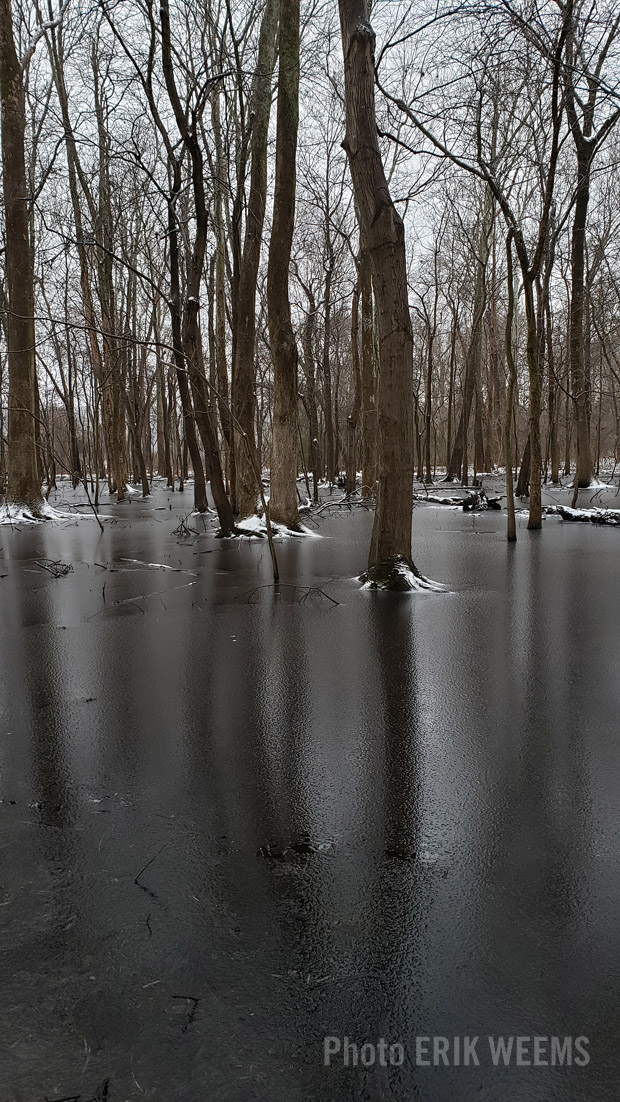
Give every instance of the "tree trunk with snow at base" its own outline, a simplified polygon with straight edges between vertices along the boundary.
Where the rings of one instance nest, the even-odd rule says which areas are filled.
[[[256,512],[258,490],[251,452],[260,468],[260,458],[257,453],[255,428],[256,408],[256,382],[254,361],[256,338],[256,308],[257,284],[266,205],[268,166],[267,161],[272,82],[275,59],[280,0],[267,0],[262,19],[252,99],[251,172],[244,246],[240,272],[236,322],[237,336],[232,376],[232,394],[233,410],[245,436],[235,435],[236,502],[240,518]]]
[[[36,511],[42,502],[36,454],[36,385],[35,362],[34,285],[28,222],[29,216],[28,190],[25,163],[25,110],[22,66],[17,55],[14,41],[10,0],[0,0],[0,84],[2,155],[8,297],[7,335],[9,371],[8,460],[8,502],[16,504],[24,504]]]
[[[380,349],[378,404],[378,484],[377,503],[368,564],[368,577],[371,582],[396,587],[403,585],[402,566],[406,565],[417,574],[411,556],[413,454],[413,342],[407,290],[404,225],[392,202],[383,166],[377,137],[374,88],[374,56],[375,34],[368,20],[368,0],[339,0],[345,71],[346,146],[361,228],[369,248],[378,318]]]
[[[274,402],[271,471],[270,519],[292,528],[299,528],[299,520],[296,483],[297,471],[297,397],[298,352],[292,324],[289,294],[289,271],[295,218],[296,162],[299,109],[299,57],[300,7],[299,0],[288,0],[282,6],[280,23],[276,150],[276,168],[272,230],[269,253],[267,290],[270,340],[274,371]]]

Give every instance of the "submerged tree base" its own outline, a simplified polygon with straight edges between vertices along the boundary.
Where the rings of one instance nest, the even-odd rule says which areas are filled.
[[[263,538],[267,538],[267,527],[265,517],[258,513],[237,522],[233,533],[227,533],[230,535]],[[286,537],[303,537],[308,536],[316,538],[320,538],[319,534],[300,523],[288,525],[278,523],[272,520],[271,527],[273,535],[279,538]],[[220,536],[225,533],[218,532]]]
[[[402,556],[395,557],[372,567],[359,578],[367,588],[406,592],[421,590],[440,592],[445,588],[439,584],[428,579],[421,575],[411,560],[406,559]]]

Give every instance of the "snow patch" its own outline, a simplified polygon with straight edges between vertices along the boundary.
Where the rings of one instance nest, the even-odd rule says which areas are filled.
[[[49,521],[58,522],[70,520],[75,521],[79,519],[98,519],[102,520],[111,519],[104,515],[96,517],[93,513],[78,513],[59,510],[52,507],[47,502],[43,502],[39,508],[37,516],[27,505],[7,504],[0,506],[0,525],[33,524]]]
[[[403,561],[397,561],[391,566],[388,576],[383,580],[372,580],[363,575],[366,579],[363,584],[362,589],[380,590],[389,590],[399,592],[445,592],[446,588],[443,584],[433,581],[423,576],[418,575]]]
[[[255,514],[238,522],[236,526],[238,533],[242,535],[255,536],[262,538],[267,536],[267,529],[265,518]],[[279,538],[295,538],[306,536],[313,538],[323,538],[318,533],[301,524],[298,530],[292,530],[283,525],[277,524],[272,521],[271,524],[272,533]]]
[[[606,489],[613,489],[613,487],[607,482],[602,481],[594,476],[588,486],[578,488],[579,492],[585,494],[593,490]]]
[[[558,515],[567,521],[588,522],[599,525],[620,526],[620,510],[604,509],[599,508],[589,509],[574,509],[570,507],[561,505],[559,506],[549,506],[546,510],[547,514]]]

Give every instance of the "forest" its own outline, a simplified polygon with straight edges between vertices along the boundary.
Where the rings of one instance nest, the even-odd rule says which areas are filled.
[[[299,507],[318,502],[321,483],[378,501],[370,567],[399,556],[409,561],[410,484],[477,480],[482,473],[505,471],[509,537],[515,536],[514,495],[529,496],[529,528],[542,526],[541,486],[572,476],[577,491],[615,468],[620,449],[617,256],[618,252],[619,15],[614,6],[590,8],[580,3],[427,5],[348,3],[327,3],[227,2],[62,4],[6,3],[2,7],[3,266],[0,307],[0,481],[8,507],[24,505],[35,514],[63,478],[84,486],[97,507],[102,493],[121,503],[132,486],[148,496],[154,477],[174,491],[192,477],[195,510],[216,509],[222,535],[266,505],[261,479],[266,472],[271,520],[298,529]]]

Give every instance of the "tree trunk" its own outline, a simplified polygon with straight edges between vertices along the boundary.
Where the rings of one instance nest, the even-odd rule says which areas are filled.
[[[216,155],[216,170],[213,188],[214,214],[216,240],[215,267],[215,359],[218,399],[217,403],[224,444],[224,469],[229,475],[229,484],[234,488],[236,482],[233,431],[230,413],[228,373],[226,349],[226,233],[223,190],[227,167],[222,140],[220,102],[220,89],[216,85],[212,94],[212,126]]]
[[[534,301],[533,283],[531,279],[523,278],[527,334],[527,344],[526,348],[529,378],[529,396],[530,400],[529,419],[529,432],[530,460],[529,471],[530,499],[528,529],[539,530],[542,526],[542,492],[541,488],[542,472],[542,457],[540,428],[541,406],[541,376],[538,349],[537,317]]]
[[[29,213],[28,190],[25,163],[25,116],[23,76],[14,41],[10,0],[0,0],[0,91],[3,179],[6,245],[6,265],[8,296],[7,336],[9,369],[8,474],[7,498],[9,503],[24,504],[37,511],[42,502],[36,451],[36,387],[34,305],[34,281],[28,223]]]
[[[240,517],[255,513],[258,493],[255,474],[248,447],[256,453],[255,423],[256,415],[255,371],[256,295],[267,193],[267,150],[271,100],[271,88],[276,52],[276,41],[280,0],[267,0],[262,19],[253,91],[253,117],[251,141],[251,170],[244,246],[240,269],[236,324],[236,341],[232,377],[232,397],[233,411],[247,440],[236,434],[235,441],[236,506]],[[260,470],[260,456],[256,458]]]
[[[530,436],[528,434],[522,458],[517,481],[516,492],[517,496],[522,497],[527,496],[529,488],[531,455]]]
[[[359,275],[353,294],[351,317],[351,334],[352,368],[354,392],[351,410],[347,420],[346,494],[351,494],[355,491],[356,481],[356,444],[357,428],[361,406],[361,378],[359,336],[359,316],[360,282]]]
[[[316,319],[316,303],[312,287],[308,286],[303,288],[308,298],[308,309],[302,332],[303,362],[303,371],[305,382],[305,406],[308,419],[309,445],[310,464],[313,477],[313,504],[319,504],[319,449],[318,438],[319,434],[314,359],[314,334]]]
[[[404,225],[392,202],[381,158],[377,135],[374,88],[374,58],[375,34],[368,20],[367,0],[339,0],[345,71],[346,145],[359,219],[370,250],[379,329],[380,353],[378,408],[378,496],[368,563],[368,580],[391,586],[399,585],[397,567],[404,562],[414,571],[411,548],[413,465],[413,339],[408,299]]]
[[[491,212],[485,212],[485,220],[480,237],[480,259],[477,263],[477,270],[474,297],[471,332],[466,356],[463,400],[457,428],[448,464],[447,480],[462,477],[463,486],[468,484],[467,439],[472,404],[479,385],[483,345],[483,323],[486,306],[486,267],[489,255],[488,222]]]
[[[296,162],[299,108],[299,57],[300,9],[299,0],[288,0],[282,7],[280,22],[280,55],[278,85],[276,150],[276,168],[272,230],[269,253],[267,290],[270,340],[274,371],[274,406],[272,440],[270,518],[291,528],[299,528],[296,480],[297,472],[297,388],[298,352],[292,324],[289,296],[289,273],[295,216]]]
[[[507,542],[516,542],[515,499],[512,462],[511,429],[517,380],[517,374],[513,351],[513,335],[514,305],[515,301],[512,252],[512,235],[509,234],[506,241],[508,306],[506,318],[505,339],[505,351],[508,370],[508,381],[503,430],[504,458],[506,477],[507,520]]]
[[[361,420],[362,424],[362,498],[368,498],[375,494],[377,482],[377,428],[376,383],[374,348],[374,316],[372,296],[372,271],[369,250],[362,230],[360,230],[360,265],[362,332],[361,352],[362,398]]]
[[[571,299],[570,322],[570,359],[571,385],[577,454],[577,463],[575,480],[578,487],[587,487],[592,481],[593,471],[589,430],[590,396],[590,382],[584,358],[585,236],[589,198],[591,151],[590,143],[583,143],[578,152],[577,187],[571,245]]]
[[[324,309],[324,329],[322,367],[324,409],[326,432],[326,473],[327,481],[331,484],[336,480],[337,454],[335,447],[334,432],[334,415],[332,399],[331,358],[331,292],[334,262],[333,246],[329,221],[329,194],[325,197],[326,209],[325,236],[325,281],[323,305]]]

